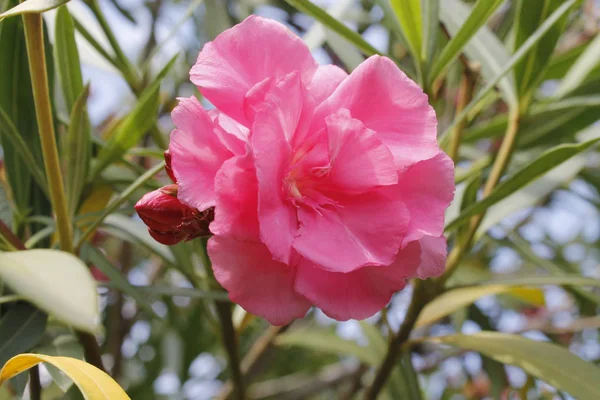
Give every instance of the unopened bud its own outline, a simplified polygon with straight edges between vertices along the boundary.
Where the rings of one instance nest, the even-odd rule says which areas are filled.
[[[177,185],[173,184],[161,188],[152,192],[148,193],[142,197],[134,207],[143,221],[148,227],[149,232],[152,237],[159,242],[166,245],[171,245],[198,237],[211,235],[208,226],[214,218],[213,208],[201,212],[180,202],[177,196]]]

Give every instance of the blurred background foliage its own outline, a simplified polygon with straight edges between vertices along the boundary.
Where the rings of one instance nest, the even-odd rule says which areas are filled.
[[[98,282],[103,331],[98,337],[104,366],[133,399],[224,399],[232,393],[215,304],[229,304],[225,293],[213,284],[202,239],[166,248],[151,239],[132,207],[143,194],[169,182],[161,163],[172,125],[169,114],[179,97],[199,94],[187,75],[202,45],[252,13],[277,20],[305,39],[319,63],[334,63],[350,72],[369,54],[386,54],[424,88],[437,112],[441,144],[456,162],[457,197],[447,214],[449,242],[456,256],[451,270],[442,283],[447,290],[424,307],[379,399],[600,399],[600,347],[598,307],[600,303],[600,158],[593,146],[600,135],[600,2],[595,0],[313,0],[74,0],[58,8],[65,1],[27,0],[36,11],[53,8],[43,13],[45,52],[53,119],[64,184],[68,217],[76,254],[87,264]],[[361,398],[404,319],[413,292],[410,287],[396,295],[385,310],[366,321],[335,322],[316,310],[287,327],[274,327],[233,306],[233,325],[238,341],[249,399]],[[53,211],[38,132],[23,22],[17,15],[0,21],[0,219],[11,232],[2,231],[2,251],[16,250],[11,234],[26,248],[56,248],[59,239]],[[0,365],[18,353],[29,352],[83,358],[85,341],[52,312],[52,303],[41,311],[3,287],[0,326]],[[41,367],[42,399],[77,399],[81,395],[56,369]],[[24,376],[0,388],[0,399],[31,395]],[[58,275],[53,290],[68,302],[69,292]],[[16,0],[0,0],[1,12],[18,5]]]

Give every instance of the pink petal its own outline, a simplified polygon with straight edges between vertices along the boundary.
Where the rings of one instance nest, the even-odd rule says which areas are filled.
[[[325,65],[319,66],[311,82],[307,87],[308,91],[314,99],[317,105],[319,104],[329,97],[344,79],[346,79],[348,75],[345,71],[338,67],[330,64],[331,65]]]
[[[422,279],[439,276],[444,272],[447,253],[447,247],[446,238],[443,236],[438,237],[430,236],[423,236],[418,242],[421,248],[421,261],[417,271],[416,272],[416,276]]]
[[[259,102],[260,106],[256,108],[257,112],[252,130],[251,141],[254,153],[259,192],[258,210],[260,225],[260,238],[267,246],[275,259],[289,264],[292,250],[291,245],[297,229],[296,212],[283,190],[284,175],[288,172],[292,156],[292,150],[289,142],[293,136],[301,114],[304,92],[297,74],[291,74],[272,86],[271,90],[265,93],[265,100]]]
[[[283,76],[293,71],[300,71],[303,81],[308,83],[317,69],[317,65],[308,48],[299,38],[283,25],[275,21],[251,15],[241,23],[222,33],[213,41],[205,45],[199,55],[196,63],[190,73],[191,81],[199,87],[203,95],[219,109],[246,126],[251,126],[244,114],[243,107],[245,95],[252,87],[266,78]]]
[[[390,59],[380,56],[372,56],[356,68],[337,88],[331,96],[318,107],[316,122],[341,108],[349,109],[353,117],[359,120],[368,128],[376,132],[382,140],[391,150],[398,168],[402,169],[416,162],[433,157],[439,151],[436,138],[436,129],[437,123],[435,112],[428,102],[428,98],[417,84],[411,80]]]
[[[210,227],[211,232],[216,235],[226,235],[233,239],[258,241],[259,235],[258,212],[258,185],[250,154],[229,159],[222,165],[215,178],[216,205],[215,210],[215,218]]]
[[[397,187],[410,212],[410,221],[408,230],[405,238],[405,242],[416,240],[425,235],[440,236],[443,232],[445,211],[452,201],[454,196],[454,168],[452,160],[443,152],[439,152],[436,156],[430,159],[416,163],[400,176],[399,183]]]
[[[294,287],[296,268],[287,265],[273,260],[268,250],[263,244],[233,240],[222,236],[215,236],[209,240],[208,249],[215,277],[220,284],[228,291],[231,300],[250,312],[265,318],[273,325],[284,325],[297,318],[302,318],[306,313],[311,305],[305,298],[295,292]]]
[[[172,118],[177,128],[171,134],[169,150],[171,157],[171,165],[179,186],[178,198],[187,205],[202,210],[214,206],[215,202],[214,183],[214,178],[222,163],[234,155],[221,142],[214,132],[215,128],[214,123],[195,97],[180,100],[178,106],[172,111]]]
[[[329,151],[331,167],[326,184],[334,189],[348,193],[360,193],[378,186],[391,185],[398,182],[398,176],[393,157],[388,148],[384,145],[375,132],[369,130],[358,120],[351,117],[348,110],[342,109],[326,118],[327,131],[329,143]]]
[[[409,218],[407,208],[400,199],[389,196],[380,189],[350,197],[339,202],[339,207],[333,209],[327,208],[316,210],[302,207],[297,211],[300,224],[297,236],[293,243],[295,249],[303,256],[328,271],[337,272],[349,272],[368,265],[389,265],[394,259],[400,247]]]
[[[330,317],[341,321],[351,319],[364,319],[370,317],[383,308],[390,300],[392,295],[405,287],[406,281],[418,266],[420,250],[419,246],[415,241],[400,251],[393,266],[377,266],[365,267],[348,273],[330,272],[322,269],[307,262],[300,263],[296,277],[295,288],[297,292],[303,295]]]
[[[221,129],[215,129],[215,133],[226,148],[234,154],[239,155],[245,154],[248,141],[249,131],[248,129],[223,113],[217,112],[213,121]]]

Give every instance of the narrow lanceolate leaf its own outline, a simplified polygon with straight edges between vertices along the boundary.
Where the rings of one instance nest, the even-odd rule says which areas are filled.
[[[413,56],[419,64],[421,60],[421,51],[423,38],[422,33],[422,23],[421,0],[390,0],[393,11],[397,18],[402,31]]]
[[[21,158],[23,167],[25,166],[40,188],[47,194],[48,190],[45,175],[43,171],[38,164],[33,154],[24,139],[22,134],[19,132],[9,116],[0,105],[0,131],[4,132],[4,137],[9,141],[17,156]]]
[[[496,76],[492,79],[479,91],[475,97],[469,104],[453,121],[442,134],[440,138],[441,143],[447,142],[450,132],[474,110],[485,97],[503,78],[535,45],[544,35],[563,15],[569,11],[571,7],[577,0],[568,0],[562,4],[559,8],[554,11],[508,60],[503,66]],[[512,87],[511,94],[512,101],[516,101],[516,96]],[[514,105],[517,103],[511,103],[511,100],[505,99],[510,104]],[[453,2],[459,0],[449,0]],[[444,6],[442,10],[447,9]],[[502,85],[499,86],[502,90]]]
[[[278,336],[275,340],[275,344],[281,346],[297,346],[323,352],[355,357],[361,361],[374,366],[380,362],[381,358],[377,352],[365,347],[361,346],[354,341],[342,339],[333,332],[317,330],[302,330],[298,329]]]
[[[20,353],[29,351],[38,344],[46,329],[47,315],[36,307],[24,302],[12,305],[0,320],[0,364],[3,365],[11,358]]]
[[[544,76],[544,73],[549,64],[549,60],[553,53],[556,45],[566,26],[568,14],[564,14],[561,18],[544,36],[533,50],[520,63],[515,66],[515,77],[517,82],[518,90],[520,95],[529,97],[532,90],[534,90]],[[520,47],[545,19],[563,3],[563,0],[520,0],[517,4],[517,9],[515,13],[515,25],[514,30],[515,34],[514,43],[515,48]]]
[[[575,62],[569,69],[560,84],[555,95],[556,98],[561,98],[576,89],[590,73],[593,70],[600,64],[600,35],[597,35]]]
[[[548,383],[556,388],[567,392],[574,397],[580,399],[600,399],[600,368],[583,360],[566,349],[550,342],[543,342],[527,339],[521,336],[501,333],[485,331],[470,335],[453,335],[425,339],[431,342],[450,345],[478,352],[500,362],[520,367],[527,373]]]
[[[437,46],[437,41],[439,29],[439,16],[440,0],[425,0],[423,3],[423,30],[422,55],[422,59],[427,66],[431,65],[432,60]]]
[[[452,38],[444,48],[435,63],[429,76],[429,81],[432,82],[440,76],[453,60],[455,60],[465,47],[471,40],[483,42],[485,36],[489,36],[489,32],[482,35],[477,39],[473,39],[476,34],[486,23],[488,19],[494,12],[505,0],[478,0],[466,19],[462,19],[461,10],[443,10],[452,6],[445,5],[442,9],[445,16],[444,23],[448,25],[449,30],[456,26],[460,27],[456,32],[452,34]],[[466,8],[461,2],[461,7]],[[461,24],[460,20],[464,21]]]
[[[314,18],[328,28],[335,32],[354,45],[366,55],[368,56],[379,53],[376,49],[363,39],[361,35],[349,28],[341,22],[335,19],[324,10],[313,3],[309,0],[284,0],[289,4],[299,10]]]
[[[0,21],[5,18],[23,14],[32,13],[40,13],[52,9],[56,8],[68,2],[70,0],[27,0],[4,12],[0,16]]]
[[[89,92],[89,87],[86,87],[76,100],[72,109],[69,126],[65,140],[65,145],[62,151],[64,161],[65,186],[69,210],[72,216],[76,214],[81,201],[81,197],[86,181],[89,166],[91,151],[91,126],[88,118],[87,107],[87,100]]]
[[[446,226],[446,230],[449,231],[457,228],[468,221],[470,217],[485,211],[491,206],[534,181],[551,169],[589,148],[598,142],[600,138],[596,138],[580,144],[572,144],[560,145],[550,149],[545,152],[537,159],[530,163],[501,182],[497,186],[489,196],[463,210],[460,215]]]
[[[114,265],[98,250],[92,246],[86,243],[82,248],[81,257],[97,268],[108,277],[114,288],[118,289],[124,294],[129,296],[136,301],[139,307],[143,309],[151,315],[155,314],[151,306],[147,301],[146,297],[133,286],[128,281]]]
[[[158,114],[159,98],[160,80],[157,80],[149,87],[145,91],[140,97],[135,107],[118,125],[115,132],[107,142],[105,147],[101,149],[97,159],[96,164],[93,170],[92,177],[96,176],[111,163],[121,158],[128,150],[136,145],[145,133],[146,133],[154,126]]]
[[[56,12],[54,53],[55,57],[56,69],[64,96],[67,109],[70,113],[83,90],[83,82],[79,54],[75,39],[75,30],[73,20],[67,7],[62,5]]]
[[[432,77],[439,75],[450,61],[456,57],[461,51],[465,52],[469,59],[480,64],[482,76],[489,81],[501,74],[509,59],[509,53],[498,37],[489,29],[485,25],[485,17],[489,17],[494,8],[500,6],[501,1],[479,0],[472,12],[461,0],[447,0],[440,11],[440,17],[446,28],[452,36],[458,38],[452,40],[447,46],[452,46],[448,51],[448,55],[444,56],[445,50],[438,61],[439,66],[435,66],[440,72],[433,71]],[[512,71],[505,71],[497,83],[503,97],[506,102],[513,105],[517,103],[516,87]],[[446,57],[447,61],[441,60],[442,56]],[[473,17],[473,11],[477,13]]]
[[[539,289],[530,289],[532,291],[522,290],[526,288],[518,288],[521,290],[515,291],[515,286],[511,285],[480,285],[476,286],[453,289],[437,297],[426,306],[421,313],[415,326],[419,327],[428,325],[453,313],[473,303],[483,297],[513,292],[516,297],[525,298],[533,298],[530,294],[534,296],[534,303],[538,303],[538,299]]]
[[[14,357],[7,362],[3,367],[0,373],[0,385],[8,379],[42,362],[48,363],[56,367],[65,373],[79,388],[86,400],[126,400],[130,399],[124,391],[109,375],[97,368],[79,359],[67,357],[55,357],[38,354],[29,354],[25,353]]]
[[[73,255],[59,250],[36,249],[21,251],[0,253],[0,279],[15,292],[62,322],[81,330],[93,333],[99,332],[100,324],[96,284],[86,265]]]

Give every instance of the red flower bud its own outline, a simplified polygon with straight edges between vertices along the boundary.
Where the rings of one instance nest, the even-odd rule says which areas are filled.
[[[213,208],[201,212],[182,203],[177,198],[177,185],[173,184],[161,188],[152,192],[148,193],[142,197],[135,206],[139,216],[148,227],[149,232],[152,237],[159,242],[166,245],[173,245],[182,241],[186,241],[197,237],[211,235],[208,226],[214,217]]]
[[[171,165],[171,155],[168,149],[164,153],[164,157],[166,165],[165,166],[165,170],[170,178],[174,183],[178,183],[173,172]]]

